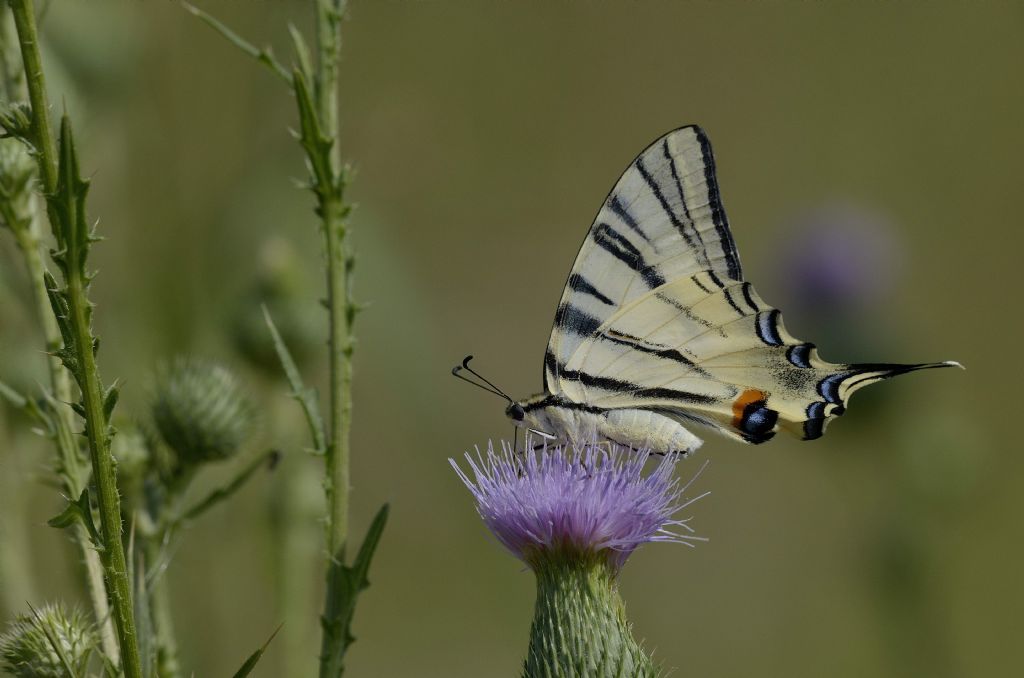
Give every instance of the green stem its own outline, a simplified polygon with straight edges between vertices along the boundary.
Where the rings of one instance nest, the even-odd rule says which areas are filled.
[[[346,612],[350,607],[349,597],[354,593],[348,590],[344,567],[345,549],[348,538],[349,518],[352,347],[349,277],[344,218],[343,181],[340,172],[340,151],[338,141],[337,77],[341,43],[340,24],[344,8],[344,0],[316,0],[316,21],[318,53],[315,92],[318,119],[324,135],[330,142],[326,166],[320,165],[323,176],[317,177],[318,212],[324,237],[327,265],[327,303],[329,318],[329,381],[330,399],[329,434],[325,462],[325,483],[328,506],[328,565],[319,674],[321,678],[337,678],[343,674],[343,657],[348,642]]]
[[[331,151],[332,165],[336,171],[340,163],[340,148],[337,142],[337,134],[339,130],[337,82],[341,43],[340,24],[348,0],[315,0],[318,55],[317,65],[316,94],[320,122],[330,138],[335,140]]]
[[[349,436],[351,425],[351,393],[352,367],[350,359],[350,340],[346,309],[347,289],[347,277],[344,270],[344,226],[328,215],[322,222],[326,231],[325,242],[328,255],[327,274],[329,318],[330,426],[326,462],[329,508],[328,550],[332,557],[339,560],[347,540],[348,530],[349,456]],[[336,211],[338,207],[328,205],[325,210]]]
[[[82,262],[86,244],[81,237],[65,237],[63,244],[67,248],[66,261],[74,263],[65,267],[66,297],[69,314],[68,322],[73,336],[78,379],[85,416],[85,431],[93,467],[93,477],[100,517],[103,546],[100,556],[113,607],[113,616],[119,638],[122,670],[127,678],[140,678],[142,674],[132,607],[131,592],[121,534],[122,525],[114,462],[109,449],[108,429],[89,319],[90,306],[86,294],[87,283]],[[9,0],[17,28],[32,109],[32,129],[50,220],[56,233],[60,220],[55,196],[58,182],[56,149],[50,121],[32,0]]]
[[[86,434],[91,456],[104,545],[101,555],[108,585],[113,601],[115,622],[119,635],[123,669],[127,678],[139,678],[141,674],[131,596],[131,586],[128,578],[124,547],[121,539],[122,523],[114,463],[109,447],[106,417],[103,408],[103,396],[93,349],[93,341],[87,316],[89,303],[85,293],[85,282],[80,272],[70,266],[67,282],[67,291],[77,356],[83,376],[81,387],[86,424]],[[69,257],[73,261],[79,256],[73,238],[69,243]]]
[[[151,583],[150,606],[157,647],[157,660],[156,675],[160,678],[179,678],[181,672],[178,660],[177,642],[174,630],[171,606],[171,600],[166,571],[157,571],[155,580]],[[150,537],[145,540],[146,563],[148,567],[160,567],[160,547],[156,539]]]
[[[55,354],[61,347],[61,339],[56,320],[51,311],[44,281],[44,267],[40,253],[42,246],[38,231],[37,202],[32,196],[26,206],[27,213],[19,216],[10,200],[0,200],[0,214],[12,229],[26,266],[37,317],[41,325],[47,352],[47,364],[51,390],[57,403],[69,403],[73,399],[70,377]],[[85,529],[78,524],[72,531],[74,541],[78,547],[86,570],[86,586],[100,634],[103,651],[115,664],[119,659],[119,652],[110,611],[99,554],[92,547]],[[87,475],[82,466],[77,445],[72,432],[71,411],[65,407],[55,407],[52,416],[56,419],[55,444],[59,458],[63,488],[68,497],[79,497],[84,487]],[[11,35],[10,15],[5,14],[3,22],[4,79],[7,86],[6,97],[10,103],[26,96],[26,85],[23,74],[16,73],[12,58],[8,58],[8,45],[16,42]],[[37,71],[42,74],[35,59]]]
[[[55,190],[57,182],[57,155],[50,120],[36,26],[34,9],[32,0],[9,0],[14,17],[20,44],[26,80],[32,112],[32,123],[33,139],[37,145],[38,158],[44,189],[48,195]]]
[[[328,186],[318,192],[320,199],[319,209],[327,259],[327,300],[329,319],[330,429],[326,463],[329,487],[330,528],[327,547],[332,557],[344,548],[348,531],[349,452],[349,435],[351,423],[351,341],[347,307],[348,297],[346,267],[345,226],[341,217],[344,207],[342,193]],[[337,181],[339,161],[337,102],[337,71],[340,48],[340,19],[343,8],[340,0],[317,0],[317,30],[319,50],[316,98],[320,123],[327,138],[331,140],[329,169],[326,180],[332,183]]]
[[[650,659],[633,637],[618,590],[614,570],[605,559],[598,556],[590,557],[548,554],[534,565],[537,581],[537,596],[528,652],[524,667],[523,678],[611,678],[617,676],[653,678],[657,672]]]

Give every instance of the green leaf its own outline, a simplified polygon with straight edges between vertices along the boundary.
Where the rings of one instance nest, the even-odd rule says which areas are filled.
[[[369,567],[384,530],[389,513],[389,504],[384,504],[379,510],[371,524],[351,568],[351,575],[359,590],[363,590],[369,587],[368,573]]]
[[[103,397],[103,408],[105,419],[109,421],[114,408],[118,402],[119,396],[119,391],[117,381],[114,381],[107,389]]]
[[[320,411],[316,391],[305,386],[300,373],[284,341],[274,323],[267,307],[263,304],[262,308],[267,326],[271,334],[275,349],[292,391],[291,395],[300,405],[304,413],[311,436],[314,450],[318,454],[326,454],[326,434],[323,420]]]
[[[270,450],[252,460],[249,464],[242,468],[234,478],[227,484],[214,490],[208,495],[183,513],[178,522],[185,522],[195,519],[217,504],[229,498],[236,492],[263,466],[273,467],[279,454],[276,450]]]
[[[76,501],[68,503],[67,507],[58,515],[48,521],[48,526],[64,529],[79,521],[86,528],[94,547],[97,551],[104,551],[103,542],[97,529],[93,518],[88,487],[86,487]]]
[[[181,3],[185,10],[197,17],[216,31],[233,45],[266,66],[275,74],[290,84],[291,80],[287,69],[275,59],[270,48],[259,48],[247,41],[224,24],[211,15],[183,0]]]
[[[299,68],[305,78],[308,80],[313,77],[313,72],[312,61],[309,49],[302,34],[294,24],[289,23],[288,27]]]
[[[249,675],[281,628],[280,624],[263,645],[251,655],[247,659],[240,668],[233,676],[233,678],[244,678]]]
[[[24,411],[27,407],[28,399],[23,396],[13,389],[1,381],[0,382],[0,397],[7,401],[16,409]]]
[[[321,206],[329,202],[328,198],[333,197],[336,189],[330,154],[334,140],[324,134],[317,112],[317,108],[306,77],[296,68],[292,75],[297,105],[299,111],[300,133],[299,141],[306,153],[314,179],[313,187],[319,198]]]
[[[343,554],[336,554],[328,569],[328,579],[327,608],[321,622],[325,633],[324,652],[329,653],[325,664],[330,667],[328,673],[332,675],[340,675],[343,667],[343,659],[348,647],[355,639],[351,632],[351,626],[359,594],[369,586],[368,572],[373,556],[381,538],[389,513],[389,504],[384,504],[376,515],[369,528],[352,566],[346,566],[341,559]]]
[[[20,140],[34,150],[35,145],[31,121],[31,108],[26,102],[3,102],[0,106],[0,127],[4,131],[3,137],[12,137]]]
[[[65,276],[73,271],[84,279],[88,279],[86,272],[86,261],[91,242],[89,228],[85,213],[85,200],[88,192],[89,182],[81,177],[76,149],[69,117],[65,114],[61,121],[57,186],[54,194],[48,201],[54,209],[58,218],[52,225],[59,247],[66,248],[69,255],[74,252],[74,260],[66,260]]]
[[[44,428],[43,435],[52,436],[55,430],[52,418],[47,414],[36,400],[18,393],[15,389],[0,381],[0,400],[6,400],[11,406],[20,411],[36,423]]]
[[[70,324],[70,308],[64,291],[59,288],[57,282],[48,271],[44,271],[44,284],[61,336],[63,349],[57,351],[57,355],[77,379],[76,368],[78,363],[74,357],[73,348],[75,344],[74,334]],[[64,257],[54,253],[53,258],[67,275],[66,264],[60,262],[67,261]]]

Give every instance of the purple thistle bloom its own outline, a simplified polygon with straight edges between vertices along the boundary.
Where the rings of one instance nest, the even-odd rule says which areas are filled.
[[[705,539],[695,536],[686,521],[672,518],[678,511],[709,493],[686,499],[684,493],[700,473],[683,485],[673,473],[678,456],[663,456],[647,475],[643,470],[651,456],[648,451],[627,449],[608,444],[546,448],[538,452],[516,453],[504,442],[500,454],[489,444],[486,454],[465,454],[473,479],[453,460],[449,461],[475,498],[478,511],[488,528],[508,550],[534,568],[551,555],[603,558],[617,572],[635,549],[645,542],[661,541],[688,544]]]
[[[835,203],[826,205],[810,211],[796,219],[792,235],[782,241],[787,249],[782,254],[787,284],[791,287],[790,297],[802,304],[809,312],[827,311],[831,313],[856,311],[858,306],[877,301],[892,288],[902,259],[895,229],[888,218],[856,204]]]

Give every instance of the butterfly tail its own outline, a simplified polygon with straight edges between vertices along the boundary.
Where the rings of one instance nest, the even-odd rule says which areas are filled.
[[[817,383],[816,390],[821,400],[814,400],[807,405],[802,421],[787,422],[789,430],[805,440],[812,440],[822,436],[828,423],[834,418],[843,414],[850,398],[854,392],[868,385],[897,376],[920,370],[953,367],[964,368],[961,364],[955,361],[911,364],[877,363],[864,363],[843,365]]]
[[[820,381],[818,385],[818,392],[830,403],[845,405],[853,393],[863,387],[892,377],[920,370],[950,367],[964,368],[960,363],[953,361],[912,364],[870,363],[852,364]]]

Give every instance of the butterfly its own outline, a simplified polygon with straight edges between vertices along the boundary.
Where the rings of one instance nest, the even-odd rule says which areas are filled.
[[[823,361],[814,345],[794,338],[784,327],[780,311],[767,304],[746,280],[719,193],[711,144],[701,127],[691,125],[671,131],[647,147],[625,170],[602,205],[573,264],[559,304],[544,359],[544,392],[522,400],[512,399],[464,362],[452,372],[467,370],[509,401],[506,414],[516,425],[555,443],[607,441],[664,454],[693,452],[703,442],[688,428],[696,424],[736,440],[757,445],[768,441],[781,429],[808,441],[821,437],[830,421],[844,413],[851,395],[869,384],[917,370],[961,365],[953,361],[913,364],[868,363],[836,364]]]

